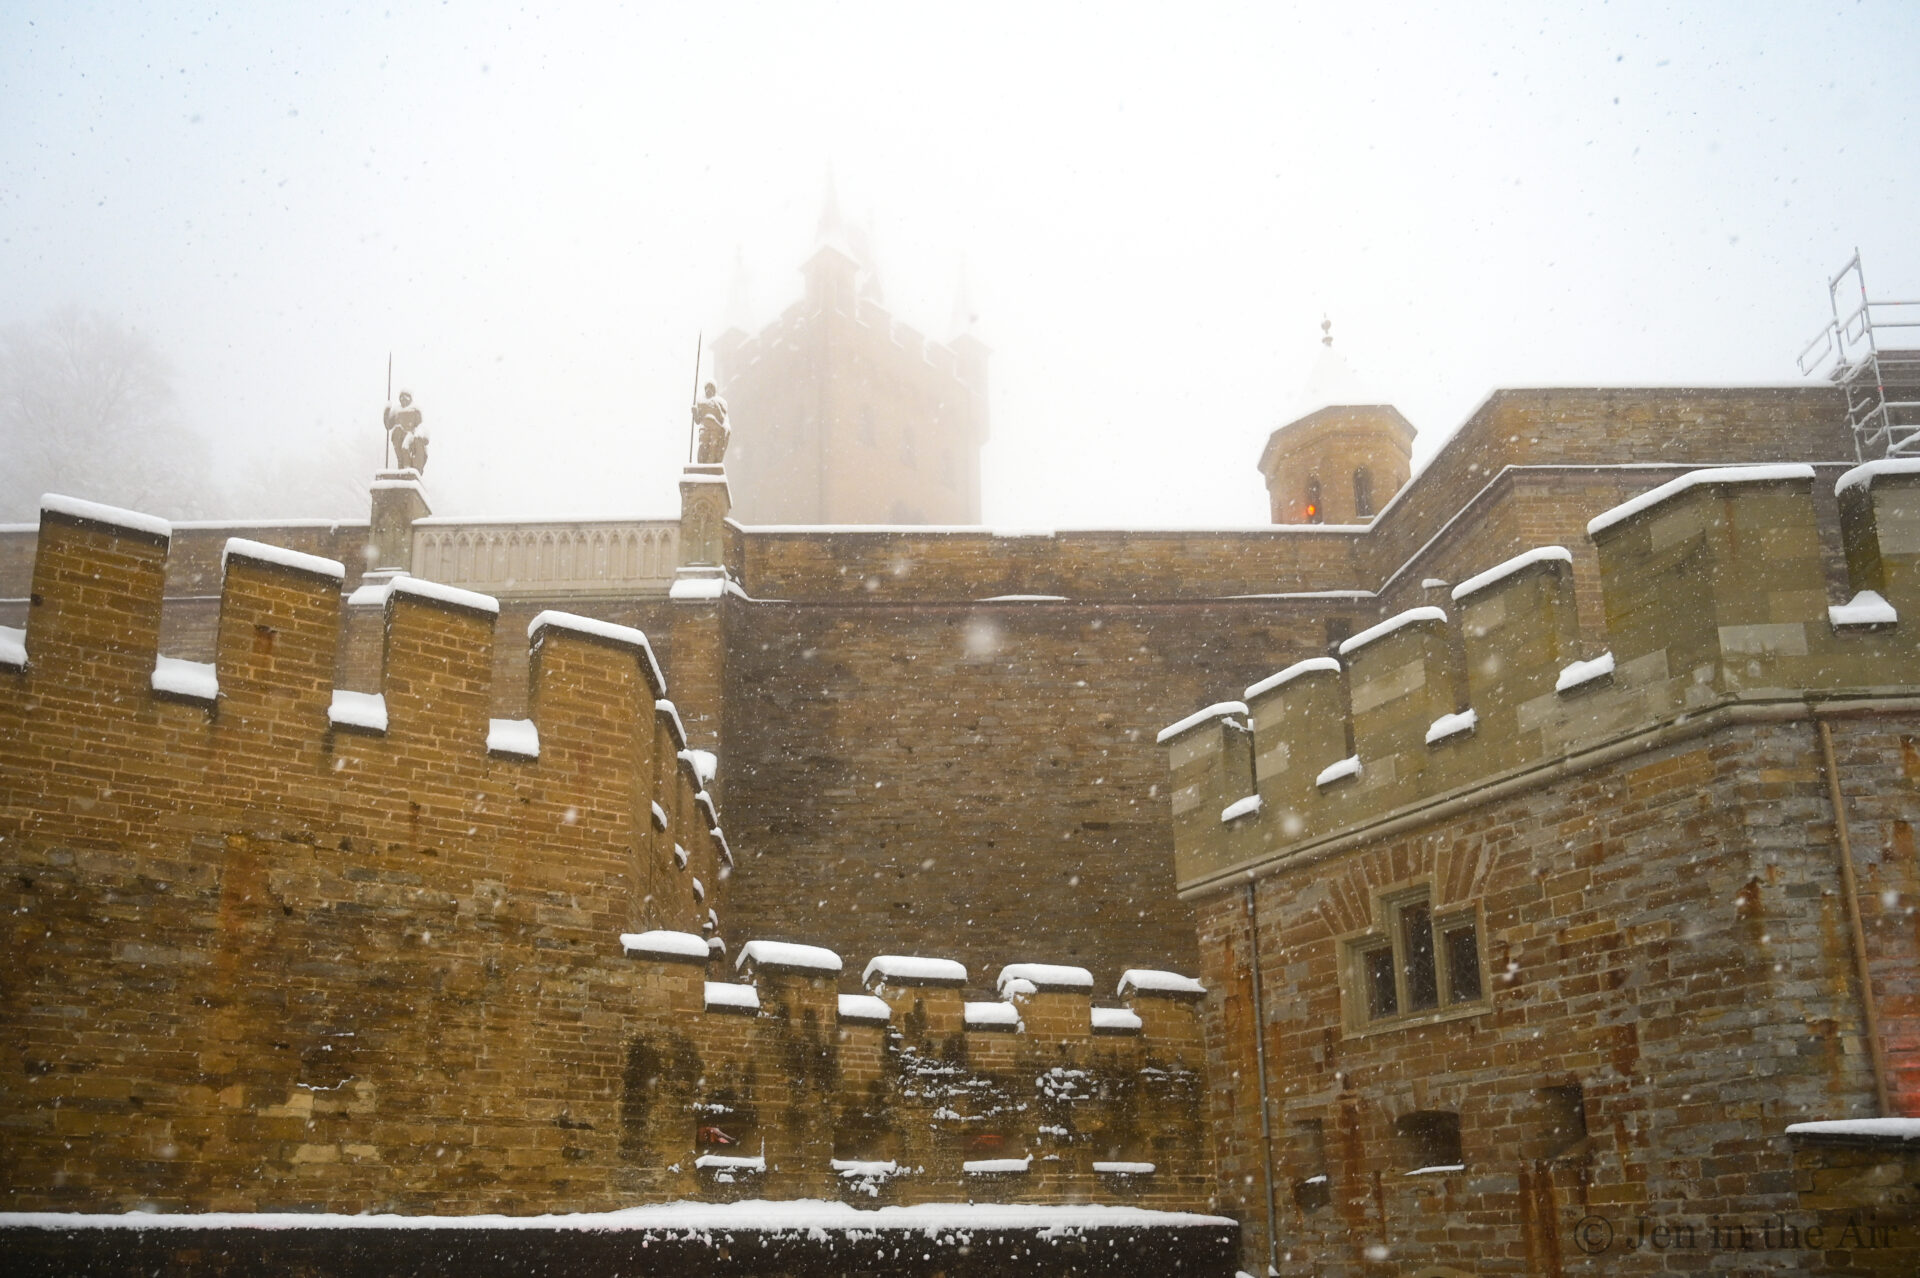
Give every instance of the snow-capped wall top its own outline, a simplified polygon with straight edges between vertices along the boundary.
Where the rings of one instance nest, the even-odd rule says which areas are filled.
[[[692,767],[699,785],[703,788],[714,780],[717,774],[717,755],[712,751],[693,749],[679,751],[678,757],[686,762]]]
[[[1410,624],[1426,621],[1438,621],[1444,623],[1447,619],[1445,612],[1437,606],[1422,606],[1403,611],[1341,642],[1338,648],[1339,654],[1344,657]]]
[[[631,953],[637,952],[659,956],[706,961],[711,951],[705,938],[690,933],[668,930],[652,930],[637,934],[622,934],[620,938],[624,951]]]
[[[41,497],[40,508],[43,513],[52,513],[87,522],[115,527],[170,540],[172,527],[169,521],[158,517],[59,494],[49,493]]]
[[[1161,730],[1155,741],[1162,744],[1193,727],[1212,719],[1227,715],[1248,713],[1248,708],[1243,701],[1226,701],[1209,706]]]
[[[1531,565],[1544,562],[1572,562],[1572,554],[1561,546],[1543,546],[1519,554],[1464,581],[1451,590],[1451,599],[1458,602],[1495,584]]]
[[[662,697],[666,694],[666,681],[646,635],[636,628],[557,610],[545,610],[536,615],[529,623],[527,633],[530,641],[537,641],[542,631],[551,628],[591,637],[630,648],[641,655],[655,696]]]
[[[1881,476],[1920,474],[1920,458],[1913,457],[1883,459],[1867,462],[1847,470],[1836,480],[1834,488],[1836,495],[1858,486],[1870,489],[1874,479]]]
[[[410,576],[399,576],[391,580],[389,594],[404,594],[490,615],[497,616],[499,612],[499,601],[491,596],[440,583]]]
[[[1124,997],[1133,992],[1188,995],[1205,995],[1205,987],[1197,980],[1174,972],[1150,969],[1130,969],[1123,972],[1117,987],[1117,995]]]
[[[228,561],[235,556],[340,581],[344,581],[345,567],[339,561],[242,538],[227,539],[222,554],[222,567],[224,571]]]
[[[754,940],[743,946],[735,964],[737,969],[751,962],[757,967],[773,970],[792,970],[837,973],[843,969],[842,959],[835,953],[822,947],[774,941]]]
[[[1798,480],[1810,481],[1815,477],[1812,466],[1794,463],[1710,468],[1691,471],[1596,516],[1587,523],[1588,536],[1594,536],[1661,503],[1701,485],[1771,482]]]
[[[862,974],[862,985],[871,985],[876,974],[883,983],[902,985],[933,985],[964,986],[969,976],[964,965],[951,959],[896,955],[878,955],[870,960]]]
[[[1341,668],[1339,662],[1334,658],[1322,656],[1310,658],[1297,662],[1247,687],[1243,693],[1244,700],[1249,703],[1262,695],[1283,686],[1304,675],[1315,672],[1338,672]]]
[[[892,1010],[885,1001],[872,995],[852,994],[840,994],[837,999],[838,1015],[840,1019],[876,1023],[885,1023],[891,1020]]]
[[[1009,983],[1016,980],[1027,980],[1040,991],[1092,990],[1093,984],[1091,973],[1085,968],[1074,966],[1034,963],[1017,963],[1002,967],[995,986],[1004,994]]]

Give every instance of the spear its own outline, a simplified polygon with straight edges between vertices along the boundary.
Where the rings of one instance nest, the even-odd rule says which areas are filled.
[[[384,420],[385,414],[383,409],[383,457],[387,469],[392,469],[391,446],[390,433],[386,430]],[[387,374],[387,394],[385,402],[389,406],[392,401],[392,353],[390,350]]]
[[[701,330],[697,340],[693,382],[693,406],[697,408],[699,397],[699,374],[703,345],[703,330]],[[690,414],[688,462],[693,463],[695,456],[695,432],[697,424],[697,414]]]

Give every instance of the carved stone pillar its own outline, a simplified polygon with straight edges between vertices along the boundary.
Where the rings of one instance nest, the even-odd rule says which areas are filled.
[[[418,471],[411,469],[377,471],[371,486],[371,522],[368,547],[367,577],[390,577],[411,571],[412,523],[431,514]]]

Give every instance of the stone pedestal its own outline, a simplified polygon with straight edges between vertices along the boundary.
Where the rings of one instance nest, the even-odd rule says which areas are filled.
[[[723,466],[716,464],[690,464],[685,467],[680,485],[682,500],[682,516],[679,546],[679,577],[716,577],[724,574],[724,522],[731,509],[731,497]],[[690,569],[707,570],[689,573]]]
[[[366,577],[376,581],[411,571],[411,526],[414,521],[431,514],[419,473],[412,469],[377,471],[371,486],[371,514]]]

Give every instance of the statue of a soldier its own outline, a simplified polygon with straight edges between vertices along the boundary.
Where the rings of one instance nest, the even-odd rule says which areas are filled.
[[[397,407],[391,404],[385,406],[383,419],[392,446],[396,467],[423,472],[427,461],[429,435],[422,423],[422,412],[414,405],[411,391],[401,390]]]
[[[718,393],[714,383],[709,382],[704,385],[704,394],[693,407],[693,418],[698,430],[698,463],[705,465],[721,465],[730,437],[730,428],[727,421],[727,403]]]

